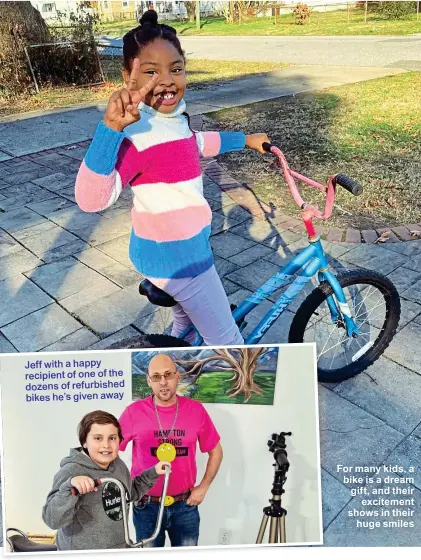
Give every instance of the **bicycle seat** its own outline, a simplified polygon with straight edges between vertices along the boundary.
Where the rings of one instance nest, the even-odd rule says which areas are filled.
[[[19,552],[23,553],[28,552],[38,553],[52,551],[57,551],[57,547],[54,545],[43,544],[37,543],[19,534],[8,537],[8,539],[11,543],[13,547],[13,552]]]
[[[146,296],[151,303],[158,306],[163,307],[171,307],[176,305],[177,303],[169,294],[153,285],[149,280],[145,279],[139,284],[139,293],[144,296]]]

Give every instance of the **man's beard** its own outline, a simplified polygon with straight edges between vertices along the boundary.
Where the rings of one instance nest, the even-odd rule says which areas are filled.
[[[156,395],[155,396],[160,400],[164,402],[170,400],[174,396],[175,392],[174,392],[169,389],[160,389]]]

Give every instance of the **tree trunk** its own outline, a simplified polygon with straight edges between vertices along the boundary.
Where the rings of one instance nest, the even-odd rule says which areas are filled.
[[[1,1],[0,6],[0,95],[6,97],[23,93],[32,86],[32,79],[24,48],[32,44],[38,44],[48,42],[52,39],[47,26],[39,11],[34,8],[29,1],[13,1],[7,2]]]
[[[263,395],[263,391],[254,381],[254,375],[256,370],[258,358],[267,352],[267,348],[251,349],[243,349],[237,348],[240,355],[238,358],[228,350],[223,349],[219,350],[214,350],[215,356],[210,357],[197,360],[175,360],[176,364],[184,366],[193,366],[187,370],[189,375],[194,375],[194,382],[196,382],[203,372],[203,366],[208,363],[221,361],[225,361],[229,367],[224,367],[218,366],[218,368],[224,371],[232,371],[233,377],[229,380],[233,383],[230,395],[228,396],[233,397],[243,393],[245,398],[244,402],[248,401],[253,393]]]
[[[195,20],[196,6],[196,2],[194,1],[185,1],[184,4],[186,8],[188,16],[189,22],[194,22]]]

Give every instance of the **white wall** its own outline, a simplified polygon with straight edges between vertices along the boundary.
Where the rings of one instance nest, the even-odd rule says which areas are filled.
[[[124,408],[131,400],[131,365],[130,352],[89,352],[77,353],[70,353],[1,355],[1,374],[0,378],[3,434],[3,497],[5,505],[4,514],[6,527],[17,527],[24,531],[51,534],[52,532],[43,522],[41,516],[47,495],[51,488],[54,475],[59,469],[59,462],[68,454],[71,447],[76,447],[80,445],[77,438],[77,425],[85,414],[97,409],[105,410],[119,417]],[[107,400],[90,400],[77,403],[69,402],[51,402],[25,403],[25,373],[38,371],[23,369],[28,360],[34,361],[41,359],[59,359],[63,361],[75,359],[79,360],[94,359],[103,360],[104,367],[125,371],[126,386],[123,401]]]
[[[288,542],[320,542],[322,537],[320,502],[320,478],[319,471],[317,390],[313,345],[284,345],[279,347],[278,370],[274,406],[205,404],[220,434],[225,456],[220,471],[200,509],[201,517],[201,527],[200,544],[205,546],[218,543],[220,528],[232,530],[231,544],[251,544],[255,542],[265,506],[269,505],[274,472],[273,457],[266,443],[274,432],[292,432],[292,436],[286,438],[288,456],[290,467],[284,488],[283,507],[287,510],[286,531]],[[200,470],[199,477],[203,474],[206,461],[203,455],[199,459]]]
[[[218,545],[220,528],[231,530],[231,544],[254,544],[262,517],[263,507],[269,505],[274,472],[273,457],[266,445],[273,432],[290,431],[294,434],[286,439],[288,456],[291,465],[287,476],[283,505],[288,511],[286,522],[287,542],[292,543],[317,543],[321,541],[320,483],[318,446],[317,387],[315,376],[314,350],[312,345],[287,345],[279,347],[278,370],[274,406],[205,404],[219,432],[224,452],[224,459],[219,473],[200,508],[201,519],[200,546]],[[3,480],[5,507],[5,527],[13,526],[29,532],[52,533],[41,520],[41,511],[60,461],[77,442],[76,432],[77,424],[84,414],[97,408],[102,408],[118,416],[131,401],[130,374],[126,374],[127,388],[123,401],[93,401],[85,401],[79,404],[57,403],[24,404],[24,369],[29,355],[1,355],[1,377],[4,463]],[[130,352],[71,353],[69,357],[79,359],[101,358],[108,368],[114,367],[130,373]],[[205,470],[207,456],[198,452],[198,483]],[[131,445],[121,456],[130,467]],[[45,357],[41,354],[32,354],[33,360]],[[63,359],[66,355],[62,353],[54,356]]]

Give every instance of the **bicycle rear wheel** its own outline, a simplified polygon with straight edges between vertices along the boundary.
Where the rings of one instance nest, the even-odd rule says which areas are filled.
[[[355,337],[348,337],[342,317],[334,324],[326,300],[330,295],[336,301],[332,288],[328,282],[323,282],[307,297],[298,310],[292,322],[289,334],[289,343],[316,342],[318,366],[318,380],[322,382],[338,382],[354,377],[376,361],[383,353],[390,343],[396,332],[400,317],[400,301],[398,293],[392,282],[381,274],[367,270],[339,272],[337,278],[343,289],[354,320],[359,330]]]

